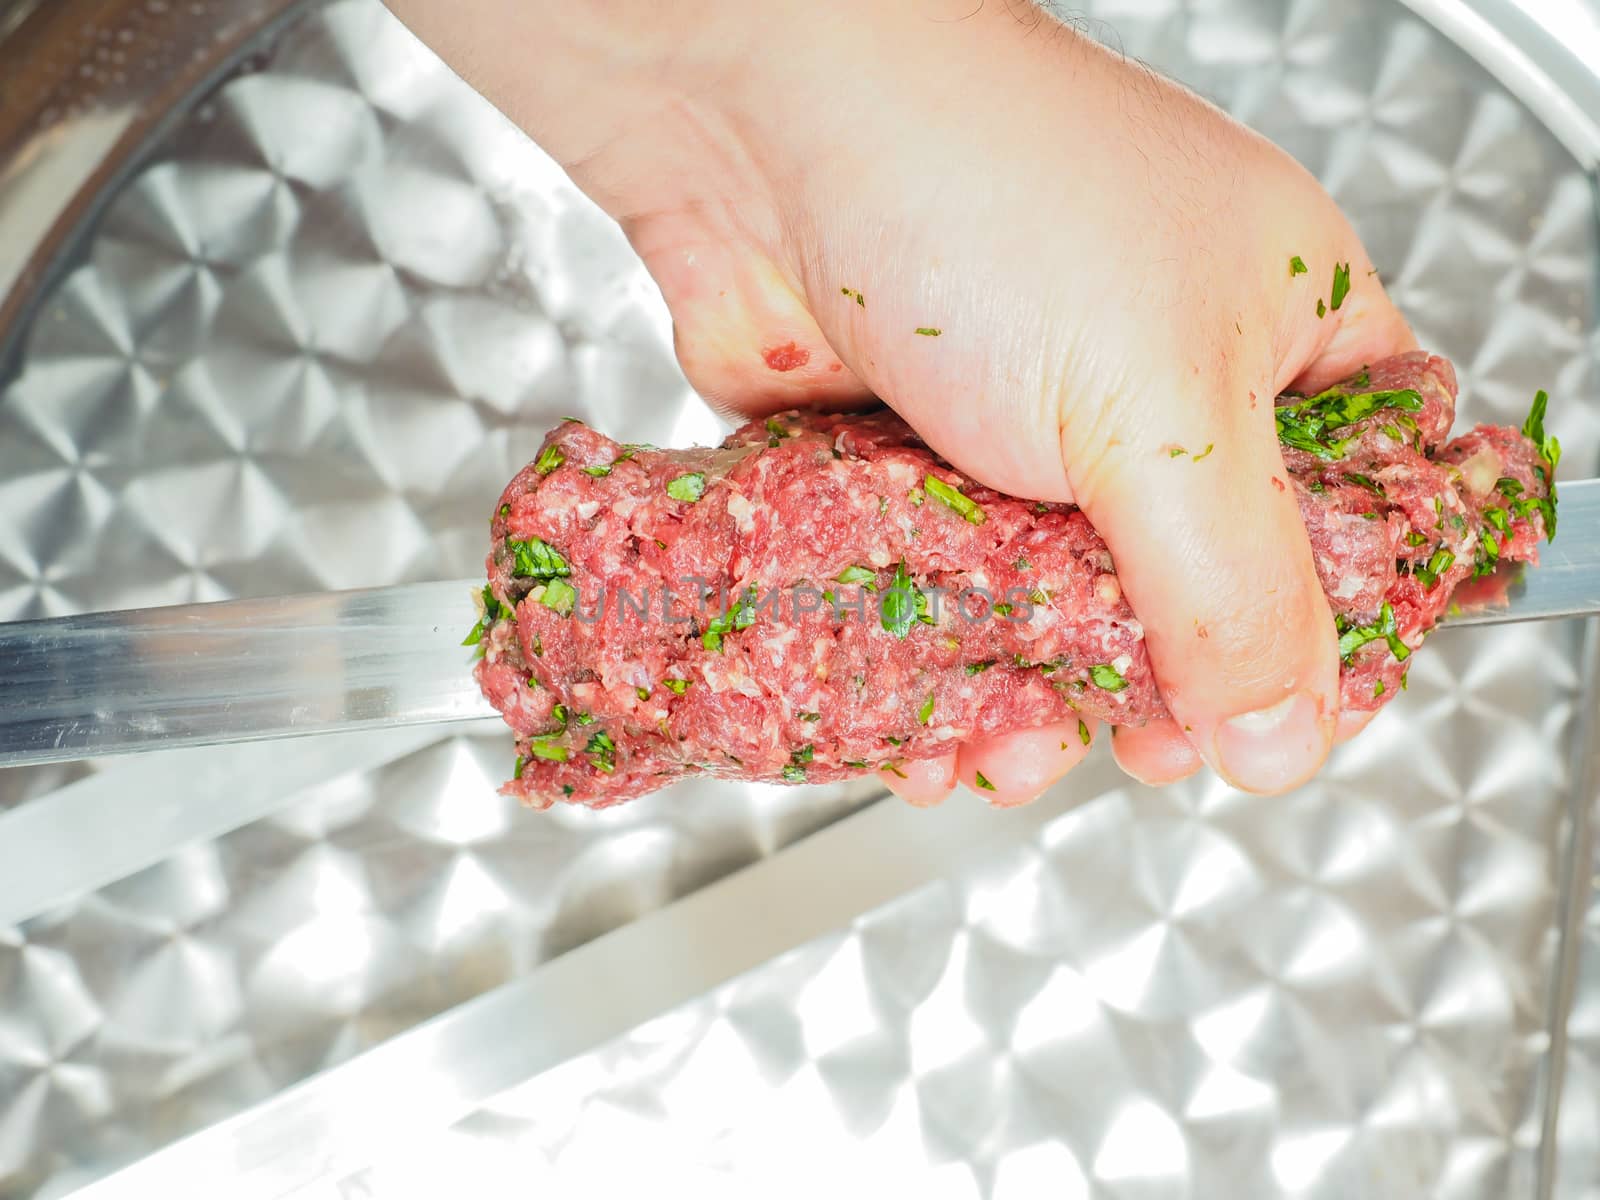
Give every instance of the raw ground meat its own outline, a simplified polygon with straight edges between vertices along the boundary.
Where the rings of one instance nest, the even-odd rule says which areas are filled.
[[[542,808],[560,799],[604,808],[694,774],[755,781],[829,782],[944,753],[961,740],[1088,714],[1112,724],[1137,725],[1163,714],[1139,622],[1122,595],[1111,553],[1076,507],[1017,499],[974,484],[932,453],[899,417],[883,409],[869,414],[789,413],[741,427],[719,448],[672,451],[618,443],[575,420],[550,431],[540,455],[504,489],[493,523],[476,680],[518,736],[516,777],[503,790]],[[1284,457],[1341,639],[1343,707],[1372,711],[1402,688],[1408,659],[1461,582],[1507,561],[1531,561],[1554,519],[1548,479],[1555,450],[1514,430],[1482,426],[1445,445],[1457,389],[1450,363],[1419,351],[1384,361],[1317,397],[1280,397],[1277,413]]]

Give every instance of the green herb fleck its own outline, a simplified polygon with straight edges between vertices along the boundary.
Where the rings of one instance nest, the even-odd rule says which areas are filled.
[[[933,327],[917,327],[915,333],[920,336],[935,337],[941,336],[943,330]]]
[[[553,578],[545,584],[539,599],[542,604],[563,616],[571,614],[577,597],[576,590],[565,579]]]
[[[975,781],[976,785],[979,789],[991,791],[996,791],[996,786],[986,778],[981,771],[975,771]]]
[[[1373,694],[1375,698],[1383,695],[1385,691],[1385,683],[1380,679],[1375,681]]]
[[[590,754],[594,767],[607,774],[613,773],[615,769],[616,746],[607,733],[602,730],[592,735],[585,748],[585,753]]]
[[[1534,443],[1544,461],[1534,468],[1548,488],[1548,498],[1532,500],[1528,507],[1530,511],[1537,510],[1542,514],[1547,540],[1553,542],[1556,530],[1557,489],[1553,478],[1561,457],[1561,448],[1558,438],[1547,436],[1544,425],[1548,402],[1548,394],[1542,390],[1537,392],[1522,431],[1527,438]]]
[[[611,472],[612,468],[608,465],[586,467],[582,468],[583,473],[591,477],[598,478],[608,476]]]
[[[526,763],[526,759],[523,756],[519,755],[515,759],[513,775],[513,780],[521,780]]]
[[[1091,742],[1091,733],[1085,721],[1080,718],[1078,722],[1078,731],[1080,743],[1085,746],[1089,746]]]
[[[984,661],[966,664],[965,673],[969,676],[977,675],[987,670],[994,665],[994,660],[984,660]]]
[[[1426,534],[1413,530],[1407,534],[1405,540],[1408,545],[1412,547],[1417,547],[1427,543],[1429,539]]]
[[[1008,603],[1003,602],[992,605],[992,612],[996,615],[1002,617],[1009,617],[1014,610],[1014,606]]]
[[[566,457],[563,451],[557,446],[552,445],[544,448],[535,463],[535,469],[541,476],[550,474],[565,462]]]
[[[546,580],[571,575],[571,567],[559,551],[538,537],[520,541],[506,538],[506,547],[515,556],[512,573],[516,577]]]
[[[880,609],[880,621],[882,628],[898,639],[904,640],[917,617],[918,609],[917,601],[922,598],[920,591],[913,586],[906,562],[902,560],[897,567],[889,587],[883,594]]]
[[[1479,534],[1478,552],[1475,559],[1474,578],[1483,578],[1492,574],[1497,566],[1500,552],[1498,542],[1489,529],[1482,529]]]
[[[511,506],[508,504],[501,504],[499,511],[499,516],[503,518],[509,516],[511,511]]]
[[[793,764],[789,764],[783,767],[781,775],[785,782],[797,784],[806,782],[806,772],[804,767]]]
[[[1308,273],[1308,268],[1303,260],[1300,256],[1296,255],[1290,258],[1289,263],[1289,269],[1291,277]]]
[[[662,681],[664,686],[676,695],[681,696],[685,694],[691,684],[692,680],[668,678]]]
[[[875,572],[866,567],[852,564],[835,577],[835,581],[844,584],[866,584],[875,582],[876,576]]]
[[[636,688],[636,693],[640,701],[647,701],[651,695],[651,688],[641,686]]]
[[[714,618],[709,622],[701,638],[703,647],[709,652],[723,652],[723,636],[729,633],[747,628],[756,621],[754,603],[757,593],[752,585],[729,611]]]
[[[1455,558],[1454,553],[1441,546],[1429,559],[1425,566],[1418,567],[1413,574],[1426,590],[1432,590],[1439,578],[1454,564]]]
[[[1327,309],[1324,301],[1320,297],[1317,301],[1316,310],[1318,318],[1321,319],[1326,317]]]
[[[944,504],[962,517],[970,524],[979,525],[984,523],[985,515],[981,506],[966,496],[962,492],[931,474],[926,474],[924,483],[927,493]]]
[[[1115,667],[1107,664],[1099,664],[1091,667],[1089,672],[1092,682],[1103,690],[1114,693],[1124,690],[1127,686],[1127,681]]]
[[[668,481],[665,489],[670,498],[685,502],[696,502],[702,497],[705,487],[705,478],[703,473],[686,473]]]
[[[1347,663],[1351,662],[1356,651],[1374,640],[1385,640],[1397,661],[1405,661],[1410,655],[1411,651],[1397,635],[1395,618],[1391,605],[1386,601],[1381,607],[1378,620],[1366,626],[1354,626],[1346,619],[1341,616],[1335,618],[1336,631],[1340,634],[1338,648],[1341,659]]]
[[[930,693],[920,707],[918,711],[918,722],[924,726],[928,725],[935,707],[935,695]]]
[[[1335,311],[1339,310],[1351,288],[1350,275],[1350,263],[1336,263],[1334,271],[1330,308]]]
[[[1201,461],[1210,455],[1214,449],[1214,443],[1208,443],[1204,451],[1199,454],[1194,456],[1193,461],[1197,462]]]
[[[857,290],[847,287],[841,287],[841,294],[849,298],[854,299],[858,306],[865,307],[865,301],[863,293]]]
[[[799,720],[810,723],[815,723],[821,721],[821,714],[813,712],[803,712],[798,714]]]
[[[1363,488],[1382,498],[1386,498],[1386,493],[1382,486],[1366,475],[1355,473],[1343,473],[1343,479],[1350,483]]]
[[[569,757],[569,749],[555,741],[561,734],[548,734],[529,739],[528,752],[534,757],[550,761],[567,761]]]
[[[1175,447],[1169,450],[1169,458],[1174,458],[1185,455],[1188,452],[1182,447]]]

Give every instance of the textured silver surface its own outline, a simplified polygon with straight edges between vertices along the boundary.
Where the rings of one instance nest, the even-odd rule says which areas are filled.
[[[1529,1194],[1536,1181],[1558,957],[1557,890],[1576,786],[1579,629],[1571,624],[1453,632],[1419,654],[1408,693],[1313,786],[1286,800],[1252,800],[1204,778],[1160,794],[1118,789],[1103,754],[1064,790],[1083,805],[974,855],[958,869],[691,1002],[392,1148],[352,1144],[302,1196],[609,1196],[669,1183],[711,1196],[788,1195],[1490,1197]],[[343,0],[305,18],[264,61],[198,106],[111,205],[19,344],[17,372],[0,397],[0,618],[467,576],[477,569],[487,506],[551,419],[569,410],[658,444],[707,440],[718,428],[672,368],[661,304],[622,242],[541,156],[399,31],[372,0]],[[91,813],[82,878],[29,892],[49,905],[0,930],[0,1195],[60,1195],[219,1121],[248,1119],[276,1095],[470,1000],[539,979],[540,964],[845,814],[864,797],[692,788],[608,813],[522,814],[491,795],[509,749],[498,734],[364,751],[314,785],[268,754],[248,760],[253,796],[211,829],[195,816],[230,792],[217,750],[165,775],[140,760],[7,773],[0,794],[15,819],[67,802]],[[1140,56],[1191,82],[1300,156],[1347,206],[1424,343],[1457,361],[1468,419],[1519,420],[1535,387],[1549,388],[1573,475],[1593,474],[1600,451],[1593,193],[1557,141],[1462,52],[1388,0],[1107,0],[1082,6]],[[1594,919],[1573,1004],[1557,1183],[1564,1200],[1600,1190]],[[118,856],[114,796],[126,777],[124,823],[157,809],[183,845]],[[502,1020],[475,1035],[516,1059],[542,1030]],[[416,1114],[451,1083],[448,1058],[416,1080]],[[651,976],[596,972],[595,990],[650,989]],[[789,903],[835,886],[823,869]]]

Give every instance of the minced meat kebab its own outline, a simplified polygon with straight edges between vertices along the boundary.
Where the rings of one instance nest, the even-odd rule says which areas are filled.
[[[744,425],[719,447],[681,451],[618,443],[575,419],[561,424],[504,491],[494,517],[482,619],[467,641],[478,646],[477,682],[517,735],[516,775],[503,790],[541,808],[562,800],[598,808],[622,802],[688,776],[815,784],[898,770],[905,761],[944,754],[963,740],[1080,716],[1134,726],[1165,714],[1138,620],[1124,596],[1107,545],[1076,506],[1022,500],[977,485],[934,454],[899,417],[884,409],[868,414],[788,413]],[[1488,575],[1501,563],[1535,560],[1538,539],[1554,535],[1556,441],[1543,433],[1544,393],[1521,431],[1483,425],[1446,444],[1457,389],[1448,361],[1418,351],[1388,359],[1315,396],[1280,396],[1275,412],[1284,458],[1336,624],[1344,710],[1376,710],[1404,686],[1408,660],[1462,581]]]

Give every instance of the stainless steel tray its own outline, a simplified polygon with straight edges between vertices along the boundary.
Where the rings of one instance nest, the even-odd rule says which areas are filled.
[[[492,795],[510,746],[494,727],[385,731],[13,770],[0,785],[0,1196],[610,1196],[645,1188],[727,1195],[1503,1197],[1600,1195],[1600,915],[1590,826],[1599,795],[1596,640],[1574,625],[1454,631],[1419,655],[1409,692],[1312,787],[1284,800],[1250,799],[1205,778],[1158,793],[1127,785],[1101,756],[1037,807],[995,814],[967,796],[922,814],[862,791],[689,787],[611,813],[522,813]],[[486,507],[550,421],[568,411],[656,443],[704,441],[719,430],[673,367],[665,311],[620,236],[541,155],[368,1],[174,4],[52,0],[0,10],[0,618],[459,577],[477,569]],[[1515,419],[1536,387],[1548,387],[1574,476],[1600,465],[1595,162],[1600,153],[1600,3],[1100,0],[1082,7],[1095,30],[1200,88],[1303,158],[1350,210],[1422,338],[1461,367],[1465,418]]]

